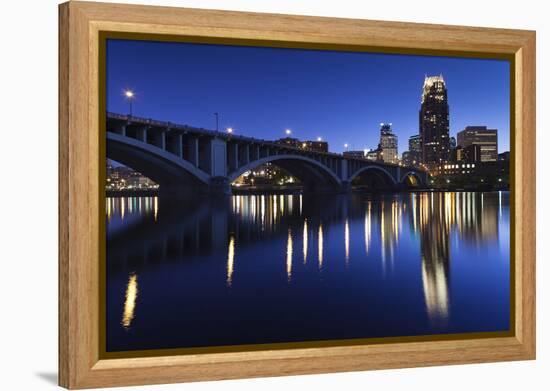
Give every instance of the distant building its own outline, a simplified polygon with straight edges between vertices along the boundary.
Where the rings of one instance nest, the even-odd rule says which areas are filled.
[[[417,134],[417,135],[410,136],[408,142],[409,146],[409,150],[410,156],[415,163],[413,164],[416,164],[422,162],[422,141],[421,136]]]
[[[396,164],[399,162],[398,149],[398,138],[393,132],[391,128],[392,123],[380,123],[380,141],[379,145],[381,160],[387,163],[391,163]]]
[[[466,162],[473,163],[482,161],[481,149],[479,145],[472,144],[466,147],[457,147],[456,150],[457,157],[456,162]]]
[[[452,175],[469,174],[473,174],[475,170],[476,164],[474,163],[458,162],[454,162],[450,163],[446,162],[436,166],[434,168],[430,173],[435,176],[442,175]]]
[[[324,141],[305,141],[303,142],[302,143],[302,148],[304,148],[312,151],[323,152],[328,152],[329,148],[328,147],[328,142]]]
[[[320,152],[328,152],[328,142],[324,141],[302,141],[296,138],[287,137],[274,141],[277,143],[286,145],[291,147],[315,151]]]
[[[150,179],[135,171],[128,167],[119,165],[117,166],[108,160],[107,167],[106,186],[106,190],[110,191],[133,190],[138,190],[157,189],[158,185]]]
[[[403,165],[408,166],[413,166],[414,163],[412,162],[414,161],[412,153],[409,151],[404,151],[402,154],[402,156],[401,161]]]
[[[356,158],[360,158],[365,159],[366,157],[366,153],[368,153],[364,150],[355,150],[353,151],[344,151],[343,154],[344,157]]]
[[[422,162],[430,165],[439,164],[448,160],[450,151],[449,126],[449,108],[447,98],[447,89],[442,75],[438,76],[426,76],[424,82],[421,100],[421,107],[419,113],[419,132],[422,142]]]
[[[365,156],[367,160],[376,161],[382,161],[382,158],[381,151],[378,147],[377,149],[369,150],[366,152]]]
[[[300,148],[302,143],[299,139],[295,138],[287,137],[276,140],[275,142],[279,144],[283,144],[288,146],[296,148]]]
[[[464,148],[474,145],[478,145],[480,148],[480,161],[486,162],[493,161],[497,161],[498,157],[498,138],[496,129],[489,129],[485,126],[468,126],[457,134],[458,141],[457,139],[458,145]]]
[[[431,172],[433,178],[436,182],[450,184],[459,188],[472,189],[487,187],[492,188],[505,189],[509,187],[509,176],[510,166],[507,161],[496,161],[494,162],[487,162],[469,163],[465,162],[443,163],[434,167]]]

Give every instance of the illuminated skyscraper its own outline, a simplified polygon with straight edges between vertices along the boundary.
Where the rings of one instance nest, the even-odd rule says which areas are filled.
[[[399,162],[398,149],[398,141],[397,137],[393,132],[391,128],[392,123],[381,123],[380,134],[380,138],[379,149],[381,152],[381,157],[384,162],[397,164]]]
[[[419,115],[419,131],[422,141],[422,159],[425,164],[437,164],[443,162],[448,161],[450,150],[449,127],[449,108],[447,98],[447,89],[442,75],[438,76],[426,76],[424,82]]]
[[[414,165],[415,164],[422,161],[422,143],[421,136],[419,135],[414,135],[409,137],[409,142],[408,140],[410,154],[410,158],[414,161]]]

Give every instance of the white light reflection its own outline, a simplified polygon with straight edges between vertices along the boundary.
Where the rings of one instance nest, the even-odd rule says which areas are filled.
[[[319,225],[318,236],[318,263],[319,269],[322,269],[323,265],[323,233],[322,224]]]
[[[288,281],[291,281],[292,275],[292,266],[293,248],[293,244],[291,230],[289,227],[288,232],[287,242],[286,257],[286,267],[287,277]]]
[[[305,264],[307,263],[308,245],[308,228],[307,219],[304,220],[303,235],[303,263]]]
[[[232,287],[232,281],[234,269],[234,259],[235,243],[234,236],[230,235],[228,247],[227,266],[227,272],[226,283],[228,287]]]
[[[126,290],[123,314],[121,324],[125,329],[129,329],[130,326],[135,316],[135,311],[136,301],[138,293],[138,289],[137,274],[131,274],[129,278]]]
[[[433,321],[446,321],[448,317],[449,307],[448,288],[448,284],[445,276],[445,272],[443,263],[439,261],[431,263],[434,265],[429,265],[429,261],[423,258],[422,267],[422,276],[424,296],[425,296],[426,307],[429,317]]]
[[[365,228],[364,226],[365,232],[365,246],[366,256],[367,254],[368,256],[371,239],[371,201],[368,201],[367,210],[365,214],[365,224],[364,222]]]

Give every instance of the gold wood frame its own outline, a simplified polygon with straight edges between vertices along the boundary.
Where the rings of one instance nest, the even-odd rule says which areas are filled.
[[[59,12],[59,368],[59,383],[68,389],[299,374],[513,360],[535,359],[535,32],[528,31],[312,17],[97,3],[71,2],[60,5]],[[101,346],[102,292],[102,249],[104,245],[104,202],[102,195],[104,152],[103,132],[104,102],[100,61],[105,36],[159,37],[166,40],[226,43],[267,46],[443,55],[509,59],[511,63],[511,158],[512,222],[511,275],[512,331],[505,334],[482,334],[472,338],[456,335],[451,338],[409,338],[322,344],[304,344],[235,350],[227,349],[192,351],[180,355],[106,356]]]

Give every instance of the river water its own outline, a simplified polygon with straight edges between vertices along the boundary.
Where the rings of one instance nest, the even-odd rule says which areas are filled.
[[[510,220],[508,192],[415,192],[388,194],[354,194],[347,196],[265,195],[235,195],[225,199],[171,202],[154,197],[125,197],[107,198],[107,326],[107,351],[120,351],[380,337],[504,331],[510,328]]]

